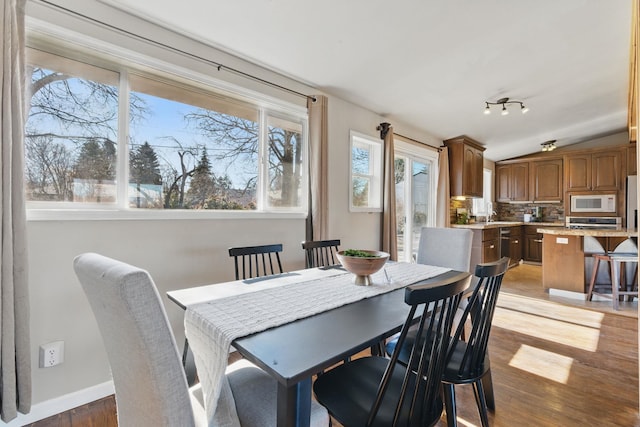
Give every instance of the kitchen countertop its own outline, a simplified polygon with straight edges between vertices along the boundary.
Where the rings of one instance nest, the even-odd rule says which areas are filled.
[[[564,227],[564,223],[560,222],[533,222],[511,221],[493,221],[491,222],[482,222],[470,224],[452,224],[451,227],[454,228],[460,228],[477,229],[481,230],[495,228],[505,227],[526,225],[526,226],[549,227]]]
[[[571,229],[564,227],[542,227],[537,229],[537,232],[544,234],[572,236],[583,236],[606,237],[634,237],[638,236],[638,229],[627,229],[625,228],[617,230],[611,229],[600,229],[596,228],[582,229]]]

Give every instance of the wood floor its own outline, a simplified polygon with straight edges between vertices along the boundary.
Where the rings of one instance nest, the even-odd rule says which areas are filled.
[[[615,313],[609,301],[593,302],[549,296],[542,288],[540,266],[522,265],[509,270],[506,274],[493,323],[490,344],[490,353],[497,411],[489,414],[490,424],[495,427],[528,426],[640,426],[638,415],[638,338],[637,301],[621,303],[621,310]],[[37,427],[62,426],[116,426],[114,400],[108,398],[33,424]],[[456,386],[458,404],[458,424],[462,427],[481,426],[471,386]],[[444,414],[439,426],[446,426]]]

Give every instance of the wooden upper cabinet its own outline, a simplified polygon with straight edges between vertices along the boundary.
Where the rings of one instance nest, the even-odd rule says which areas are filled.
[[[565,180],[568,191],[587,191],[591,190],[591,154],[576,154],[566,157],[564,162],[565,166]]]
[[[559,202],[563,200],[564,191],[563,184],[563,160],[560,158],[556,159],[544,160],[530,162],[530,172],[531,178],[530,191],[531,197],[534,202],[538,201]]]
[[[627,152],[627,175],[637,175],[637,171],[636,142],[629,145]]]
[[[462,136],[443,141],[449,150],[450,196],[476,197],[479,198],[483,197],[483,153],[485,149],[481,144],[466,136]]]
[[[529,201],[529,162],[518,162],[519,163],[496,164],[496,198],[498,202]]]
[[[617,191],[622,188],[622,153],[618,149],[588,154],[573,154],[565,156],[565,178],[567,191]]]

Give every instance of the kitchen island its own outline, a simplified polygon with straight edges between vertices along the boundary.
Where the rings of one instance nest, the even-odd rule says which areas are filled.
[[[543,227],[563,226],[563,223],[555,222],[535,222],[507,221],[492,221],[479,223],[451,225],[456,228],[467,228],[473,230],[473,237],[471,259],[472,268],[479,263],[493,262],[504,256],[508,256],[510,260],[510,267],[517,266],[522,260],[536,264],[540,264],[542,260],[542,235],[536,233],[536,228]]]
[[[585,270],[585,257],[591,256],[584,248],[584,237],[589,236],[595,237],[604,243],[603,247],[611,250],[614,242],[620,242],[630,238],[637,238],[637,229],[601,229],[597,228],[573,229],[562,227],[541,227],[536,230],[543,235],[542,267],[543,279],[543,288],[548,289],[555,289],[585,294],[587,293],[588,280]],[[607,244],[610,239],[612,244]]]

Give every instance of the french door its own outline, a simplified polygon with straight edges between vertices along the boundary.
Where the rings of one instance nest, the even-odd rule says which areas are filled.
[[[421,228],[425,226],[435,226],[435,209],[437,174],[437,153],[433,150],[399,140],[395,140],[395,165],[396,203],[398,261],[415,262],[420,236]]]

